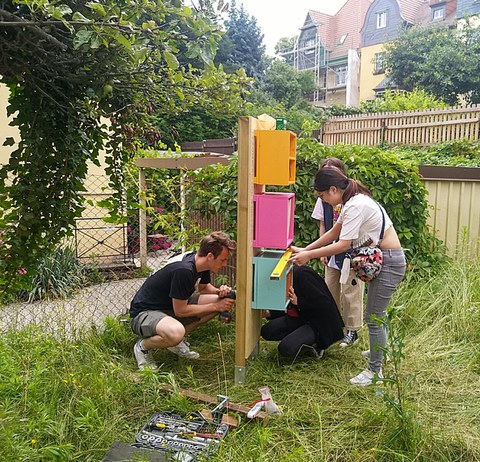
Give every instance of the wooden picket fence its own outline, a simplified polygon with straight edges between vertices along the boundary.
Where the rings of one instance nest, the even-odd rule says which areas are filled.
[[[470,107],[466,107],[371,114],[332,117],[325,122],[319,141],[327,145],[345,144],[366,145],[377,145],[381,144],[396,145],[429,145],[456,140],[478,140],[480,131],[480,105],[475,105]]]

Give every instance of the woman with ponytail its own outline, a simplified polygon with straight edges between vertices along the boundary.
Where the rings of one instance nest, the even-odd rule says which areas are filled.
[[[325,267],[325,282],[334,298],[338,308],[342,315],[346,331],[343,340],[339,345],[342,348],[352,346],[357,342],[359,337],[358,332],[363,326],[363,296],[365,283],[356,277],[354,269],[349,270],[348,278],[345,284],[341,284],[341,271],[345,257],[345,253],[341,253],[330,257],[322,257],[321,260]],[[318,198],[311,216],[320,222],[320,237],[332,228],[341,213],[342,203],[334,207]],[[321,162],[320,169],[329,166],[337,167],[342,173],[346,175],[346,169],[342,160],[335,157],[328,157]]]
[[[369,332],[370,346],[368,368],[350,380],[351,384],[364,386],[371,385],[376,374],[377,380],[382,378],[383,349],[386,345],[387,332],[384,324],[379,325],[375,318],[385,318],[387,307],[396,288],[403,278],[406,267],[405,257],[398,237],[391,220],[386,212],[372,197],[368,188],[359,182],[349,178],[336,167],[326,166],[319,170],[315,178],[314,188],[322,200],[333,206],[343,204],[339,218],[332,228],[318,239],[304,248],[292,247],[294,254],[289,261],[296,265],[304,265],[312,259],[330,256],[345,252],[352,248],[370,245],[379,245],[383,253],[383,267],[378,276],[369,283],[366,304],[366,319]],[[349,267],[343,265],[347,272]]]

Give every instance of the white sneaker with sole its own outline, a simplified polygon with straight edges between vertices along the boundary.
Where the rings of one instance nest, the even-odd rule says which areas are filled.
[[[354,385],[363,386],[367,386],[372,385],[375,378],[375,384],[381,384],[383,378],[382,371],[376,372],[370,370],[370,369],[366,369],[359,374],[351,379],[350,380],[350,384]]]
[[[137,361],[138,367],[140,370],[144,370],[148,368],[155,371],[158,367],[155,362],[151,351],[147,351],[146,353],[140,348],[140,344],[141,340],[140,340],[135,343],[134,348],[134,354]]]
[[[184,339],[177,345],[172,347],[171,347],[166,348],[171,352],[179,356],[184,357],[190,359],[198,359],[200,355],[197,352],[190,350],[188,342]]]

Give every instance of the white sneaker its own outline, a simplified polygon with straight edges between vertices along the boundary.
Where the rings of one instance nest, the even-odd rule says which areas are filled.
[[[368,386],[373,384],[375,378],[375,384],[382,384],[383,375],[381,370],[378,372],[371,371],[370,369],[366,369],[359,374],[351,379],[350,380],[350,384],[354,385],[363,386]]]
[[[140,347],[141,339],[135,343],[134,348],[134,354],[137,361],[138,367],[140,370],[144,370],[148,368],[155,371],[158,367],[155,362],[151,351],[144,353]]]
[[[171,352],[179,356],[184,357],[190,359],[198,359],[200,355],[197,352],[190,350],[188,342],[184,339],[177,345],[172,347],[171,347],[166,348]]]

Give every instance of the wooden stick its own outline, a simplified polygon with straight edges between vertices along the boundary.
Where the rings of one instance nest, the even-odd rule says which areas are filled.
[[[217,398],[201,393],[185,389],[176,389],[169,385],[163,385],[162,389],[173,393],[176,392],[180,393],[182,395],[195,400],[205,402],[211,404],[218,404]],[[250,411],[249,407],[234,403],[228,402],[226,406],[227,410],[240,413],[246,415]],[[264,420],[269,416],[266,412],[260,411],[256,416],[256,418]]]

